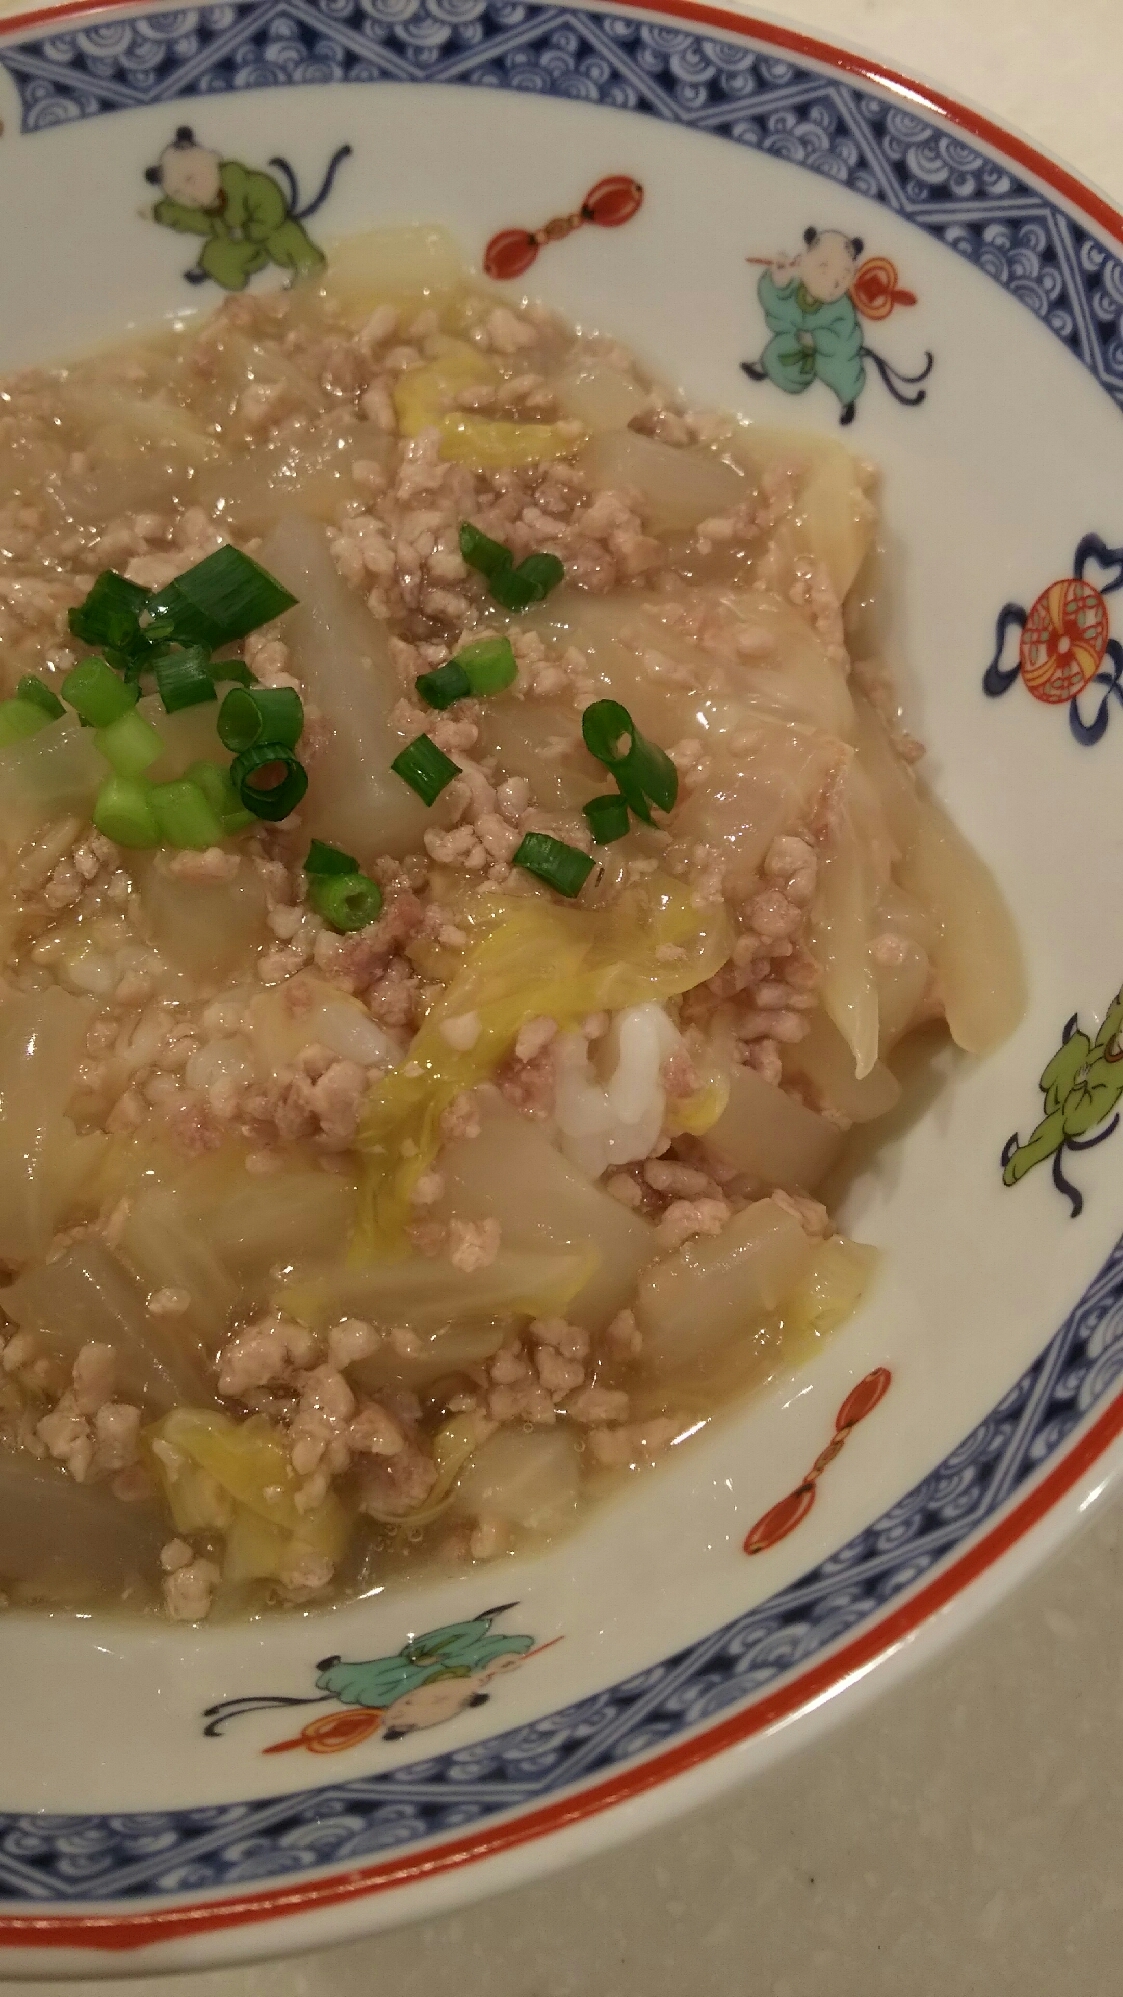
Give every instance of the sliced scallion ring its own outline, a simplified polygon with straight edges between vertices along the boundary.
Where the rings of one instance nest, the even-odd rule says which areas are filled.
[[[307,790],[307,772],[286,745],[273,742],[257,744],[236,757],[230,768],[230,779],[244,808],[258,818],[274,822],[284,819],[299,805]]]
[[[668,813],[672,808],[678,795],[678,772],[670,757],[638,731],[628,710],[618,702],[606,699],[591,704],[582,714],[582,733],[588,751],[610,771],[630,808],[646,823],[652,824],[651,804]]]
[[[545,833],[531,832],[525,835],[513,856],[513,864],[522,867],[569,899],[578,894],[596,864],[593,859],[576,848]]]
[[[382,894],[377,884],[359,871],[343,874],[315,874],[309,884],[308,899],[314,909],[337,930],[347,933],[367,926],[377,918],[382,908]]]
[[[156,685],[166,713],[178,712],[191,706],[217,700],[217,695],[209,668],[209,654],[203,646],[192,646],[184,649],[170,650],[155,660]]]
[[[39,704],[21,697],[17,697],[0,702],[0,748],[6,748],[37,733],[49,726],[50,718]]]
[[[623,796],[618,792],[598,796],[588,801],[582,809],[595,842],[599,844],[609,844],[627,835],[630,823],[628,802]]]
[[[340,876],[360,872],[359,864],[356,858],[318,839],[312,838],[305,862],[305,872],[310,875],[327,876]]]
[[[408,783],[427,805],[432,805],[448,783],[461,774],[459,766],[446,755],[429,736],[422,734],[414,739],[391,763],[391,768]]]
[[[467,672],[459,659],[455,657],[439,667],[418,676],[415,681],[416,689],[422,700],[435,709],[443,710],[467,696],[473,689]]]
[[[290,749],[296,746],[304,727],[304,711],[299,695],[291,688],[242,687],[238,685],[225,695],[217,719],[217,730],[223,745],[233,753],[239,754],[263,742],[279,743]]]
[[[160,841],[160,828],[150,800],[151,786],[139,779],[113,775],[100,788],[94,805],[93,820],[95,826],[104,836],[125,847],[144,849],[157,846]]]
[[[66,675],[61,684],[62,697],[77,711],[82,722],[95,728],[105,728],[136,705],[138,688],[122,679],[102,657],[92,656],[83,660]]]
[[[466,676],[472,694],[477,697],[486,697],[503,691],[515,681],[518,670],[516,658],[509,639],[503,635],[476,639],[460,649],[451,663],[458,665]]]
[[[50,687],[35,675],[29,674],[19,678],[16,689],[16,697],[40,708],[49,719],[57,719],[62,717],[65,711],[63,703]]]
[[[226,834],[222,819],[200,787],[188,778],[182,778],[149,787],[149,802],[164,841],[177,849],[205,850],[218,844]]]

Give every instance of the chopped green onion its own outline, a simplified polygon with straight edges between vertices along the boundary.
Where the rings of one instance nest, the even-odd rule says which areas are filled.
[[[391,768],[405,780],[427,805],[432,805],[441,792],[460,772],[458,765],[445,755],[428,735],[420,734],[391,762]]]
[[[21,697],[0,701],[0,748],[4,748],[33,735],[49,725],[49,716],[38,703]]]
[[[224,697],[217,721],[217,730],[222,744],[233,753],[239,754],[262,742],[278,743],[287,748],[294,748],[304,727],[304,711],[299,695],[292,688],[244,688],[237,685]]]
[[[217,696],[213,680],[209,671],[209,654],[203,646],[195,645],[182,649],[168,651],[154,661],[156,684],[166,712],[171,713],[196,705],[216,700]]]
[[[210,668],[211,677],[216,683],[227,682],[235,682],[245,687],[250,687],[256,684],[255,676],[247,665],[241,659],[212,661]]]
[[[462,647],[450,663],[460,667],[467,678],[471,693],[477,697],[485,697],[503,691],[515,681],[518,670],[516,659],[509,638],[502,636],[479,638]]]
[[[516,568],[510,550],[503,544],[490,538],[469,522],[462,522],[459,531],[459,545],[464,560],[486,578],[492,597],[510,611],[520,611],[545,598],[564,578],[564,566],[558,557],[544,552],[529,554]]]
[[[519,613],[529,608],[538,598],[532,585],[520,577],[518,572],[513,566],[489,584],[492,597],[504,608],[513,613]]]
[[[466,696],[472,691],[471,682],[468,675],[459,659],[453,658],[438,668],[417,676],[415,683],[418,694],[430,706],[437,709],[445,709]]]
[[[359,864],[356,858],[318,839],[312,838],[305,862],[305,872],[310,875],[339,876],[360,872]]]
[[[83,660],[64,677],[61,690],[65,699],[76,711],[84,724],[100,729],[108,726],[135,705],[138,698],[138,689],[135,684],[126,683],[102,657],[92,656]]]
[[[181,778],[150,787],[149,801],[164,842],[180,849],[204,850],[218,844],[225,835],[224,823],[201,789],[189,779]]]
[[[461,555],[467,564],[483,575],[489,582],[513,566],[513,558],[509,549],[502,543],[492,539],[469,522],[462,522],[459,531],[459,543]]]
[[[238,550],[226,544],[179,577],[149,600],[153,636],[171,636],[183,643],[200,643],[212,650],[244,636],[291,608],[297,600],[271,574]]]
[[[230,766],[230,777],[243,806],[256,817],[272,821],[283,820],[294,810],[304,797],[308,782],[306,771],[284,743],[257,744],[238,756]]]
[[[54,691],[35,675],[23,675],[17,683],[16,697],[41,708],[44,714],[53,720],[62,717],[65,711],[63,704]]]
[[[95,827],[114,842],[127,847],[148,848],[159,845],[160,829],[150,801],[151,786],[137,779],[114,775],[102,785],[95,802],[93,820]]]
[[[98,576],[83,602],[68,611],[68,627],[74,636],[95,647],[107,647],[117,652],[130,653],[143,639],[140,623],[141,614],[148,609],[149,595],[145,589],[110,569]]]
[[[96,731],[94,738],[98,748],[120,777],[138,778],[161,754],[165,746],[163,739],[154,726],[133,708],[105,727]]]
[[[491,594],[503,607],[513,612],[521,612],[534,603],[542,600],[562,578],[564,571],[562,564],[554,557],[546,554],[530,555],[517,568],[513,567],[495,578],[490,584]],[[552,564],[548,572],[540,565]]]
[[[548,552],[533,552],[525,557],[514,572],[518,579],[533,590],[532,601],[542,601],[564,578],[564,565],[558,557]]]
[[[625,759],[631,747],[635,732],[630,712],[621,704],[608,698],[591,704],[582,712],[582,734],[590,753],[608,768]]]
[[[373,922],[382,910],[382,895],[378,885],[359,871],[344,874],[315,874],[309,885],[308,898],[313,908],[337,930],[345,932],[359,929]]]
[[[487,637],[470,643],[443,665],[417,677],[415,684],[420,697],[434,708],[444,709],[470,694],[482,698],[504,690],[517,676],[517,663],[509,640],[505,637]]]
[[[582,732],[587,748],[611,773],[631,809],[648,824],[653,823],[650,807],[653,803],[666,812],[672,809],[678,795],[678,772],[667,753],[640,734],[626,708],[614,700],[601,700],[590,705],[582,714]]]
[[[565,896],[572,898],[579,893],[595,864],[594,860],[576,848],[543,833],[531,832],[525,835],[513,856],[513,863],[536,876]]]
[[[230,777],[229,768],[203,760],[191,764],[184,774],[203,794],[222,822],[225,836],[229,836],[245,829],[254,823],[254,816],[242,806]]]
[[[619,793],[611,793],[593,798],[582,808],[595,842],[599,844],[609,844],[627,835],[630,822],[627,800]]]

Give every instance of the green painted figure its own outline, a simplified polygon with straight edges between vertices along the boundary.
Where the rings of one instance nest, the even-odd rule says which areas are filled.
[[[1079,1028],[1076,1014],[1067,1022],[1060,1046],[1041,1074],[1039,1086],[1044,1096],[1045,1115],[1023,1145],[1015,1132],[1002,1151],[1003,1182],[1010,1187],[1050,1156],[1054,1183],[1071,1201],[1073,1218],[1083,1210],[1083,1195],[1062,1175],[1061,1162],[1065,1148],[1076,1151],[1092,1148],[1111,1135],[1120,1120],[1116,1107],[1123,1095],[1123,1051],[1118,1042],[1123,1023],[1123,989],[1115,997],[1094,1042]]]
[[[916,408],[926,400],[925,383],[934,363],[930,352],[918,374],[903,374],[867,342],[858,310],[879,319],[887,317],[895,304],[915,305],[915,295],[896,287],[896,268],[885,258],[874,258],[859,269],[857,261],[865,247],[862,239],[835,229],[804,231],[804,247],[796,257],[748,258],[749,262],[768,264],[758,281],[758,296],[771,337],[757,360],[741,362],[742,371],[754,382],[770,382],[790,396],[803,394],[819,380],[839,399],[841,425],[851,424],[868,379],[866,362],[871,362],[895,402]]]
[[[318,1753],[342,1751],[378,1733],[387,1743],[444,1724],[468,1710],[488,1704],[492,1681],[561,1640],[537,1646],[533,1635],[494,1633],[492,1623],[518,1604],[506,1603],[490,1608],[474,1618],[427,1631],[407,1641],[395,1654],[348,1662],[338,1655],[321,1658],[316,1667],[317,1694],[309,1698],[289,1695],[252,1695],[226,1700],[206,1710],[204,1734],[217,1738],[232,1719],[251,1712],[338,1703],[348,1711],[316,1715],[296,1736],[272,1743],[261,1751],[270,1754],[302,1748]]]
[[[473,1619],[426,1632],[402,1646],[398,1653],[371,1660],[348,1662],[337,1656],[320,1660],[316,1684],[344,1704],[385,1709],[409,1693],[443,1679],[470,1679],[502,1657],[521,1657],[534,1647],[534,1638],[529,1635],[492,1633],[491,1624],[503,1610],[497,1607]]]
[[[758,285],[758,294],[771,337],[758,362],[742,364],[750,379],[769,379],[788,394],[803,394],[816,379],[823,381],[842,404],[841,423],[850,424],[866,381],[861,323],[849,292],[864,245],[861,238],[845,236],[836,230],[806,231],[804,251],[793,260],[781,259],[763,272]]]
[[[228,159],[198,143],[191,128],[183,126],[145,177],[163,190],[150,215],[161,226],[204,239],[196,263],[184,273],[189,282],[198,284],[210,279],[229,292],[242,291],[251,277],[272,264],[294,278],[317,272],[325,263],[324,255],[307,234],[303,222],[326,200],[340,162],[351,150],[345,146],[334,155],[319,194],[307,207],[297,210],[298,193],[291,169],[281,159],[269,162],[286,176],[287,192],[272,175]]]

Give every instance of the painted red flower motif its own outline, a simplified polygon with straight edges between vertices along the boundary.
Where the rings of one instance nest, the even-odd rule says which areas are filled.
[[[1049,704],[1064,704],[1080,693],[1100,669],[1109,637],[1109,611],[1102,594],[1083,578],[1067,577],[1054,582],[1036,598],[1027,615],[1019,647],[1019,665],[1027,689],[1036,699]]]
[[[349,1708],[342,1711],[320,1715],[306,1724],[298,1735],[271,1744],[260,1750],[264,1754],[275,1754],[302,1748],[313,1753],[323,1754],[340,1752],[358,1744],[378,1730],[383,1718],[383,1710],[374,1708]]]
[[[858,311],[866,318],[877,321],[887,318],[897,306],[914,306],[917,302],[916,294],[899,286],[897,269],[890,259],[880,256],[866,259],[856,272],[849,294]]]
[[[799,1486],[776,1504],[757,1521],[745,1538],[742,1550],[750,1556],[764,1552],[777,1544],[795,1530],[813,1507],[818,1481],[823,1472],[840,1452],[854,1427],[872,1413],[888,1391],[892,1377],[888,1368],[879,1367],[868,1374],[852,1389],[836,1415],[834,1433]]]
[[[537,230],[511,228],[499,232],[488,242],[483,259],[484,274],[496,281],[511,281],[525,274],[546,244],[561,240],[587,224],[605,228],[620,227],[632,219],[642,204],[644,196],[641,184],[629,175],[612,175],[599,180],[585,197],[579,209],[569,214],[553,218]]]

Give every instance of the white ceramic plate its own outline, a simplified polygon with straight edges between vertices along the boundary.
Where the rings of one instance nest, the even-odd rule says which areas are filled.
[[[0,46],[0,246],[7,282],[0,364],[59,357],[135,325],[218,301],[218,286],[184,281],[200,244],[140,220],[146,171],[179,126],[286,188],[281,153],[310,200],[340,146],[351,147],[307,229],[321,242],[379,222],[443,221],[477,262],[494,236],[577,214],[596,183],[622,174],[643,186],[640,210],[615,228],[590,221],[543,248],[521,283],[582,322],[617,332],[701,402],[835,434],[844,403],[826,378],[795,397],[741,372],[767,341],[751,264],[819,227],[860,237],[853,305],[870,357],[847,437],[882,466],[891,582],[891,645],[943,799],[998,874],[1025,939],[1032,993],[1024,1025],[986,1064],[946,1057],[943,1092],[884,1149],[848,1200],[848,1230],[885,1247],[885,1271],[867,1305],[807,1370],[783,1379],[552,1553],[277,1624],[195,1630],[8,1616],[0,1633],[5,1689],[0,1835],[0,1972],[58,1974],[202,1964],[323,1943],[451,1904],[593,1849],[749,1773],[959,1627],[1066,1532],[1116,1468],[1123,1313],[1116,1040],[1086,1052],[1063,1034],[1075,1014],[1092,1043],[1123,978],[1114,903],[1123,879],[1118,803],[1123,752],[1123,263],[1123,221],[1099,198],[1025,144],[928,90],[782,28],[695,6],[541,6],[518,0],[226,0],[195,10],[52,8],[7,25]],[[1058,1052],[1056,1149],[1012,1188],[1003,1184],[1003,1145],[1043,1114],[1038,1078]],[[392,1709],[441,1651],[464,1666],[438,1725],[401,1735]],[[342,1699],[315,1682],[325,1656],[355,1662]]]

